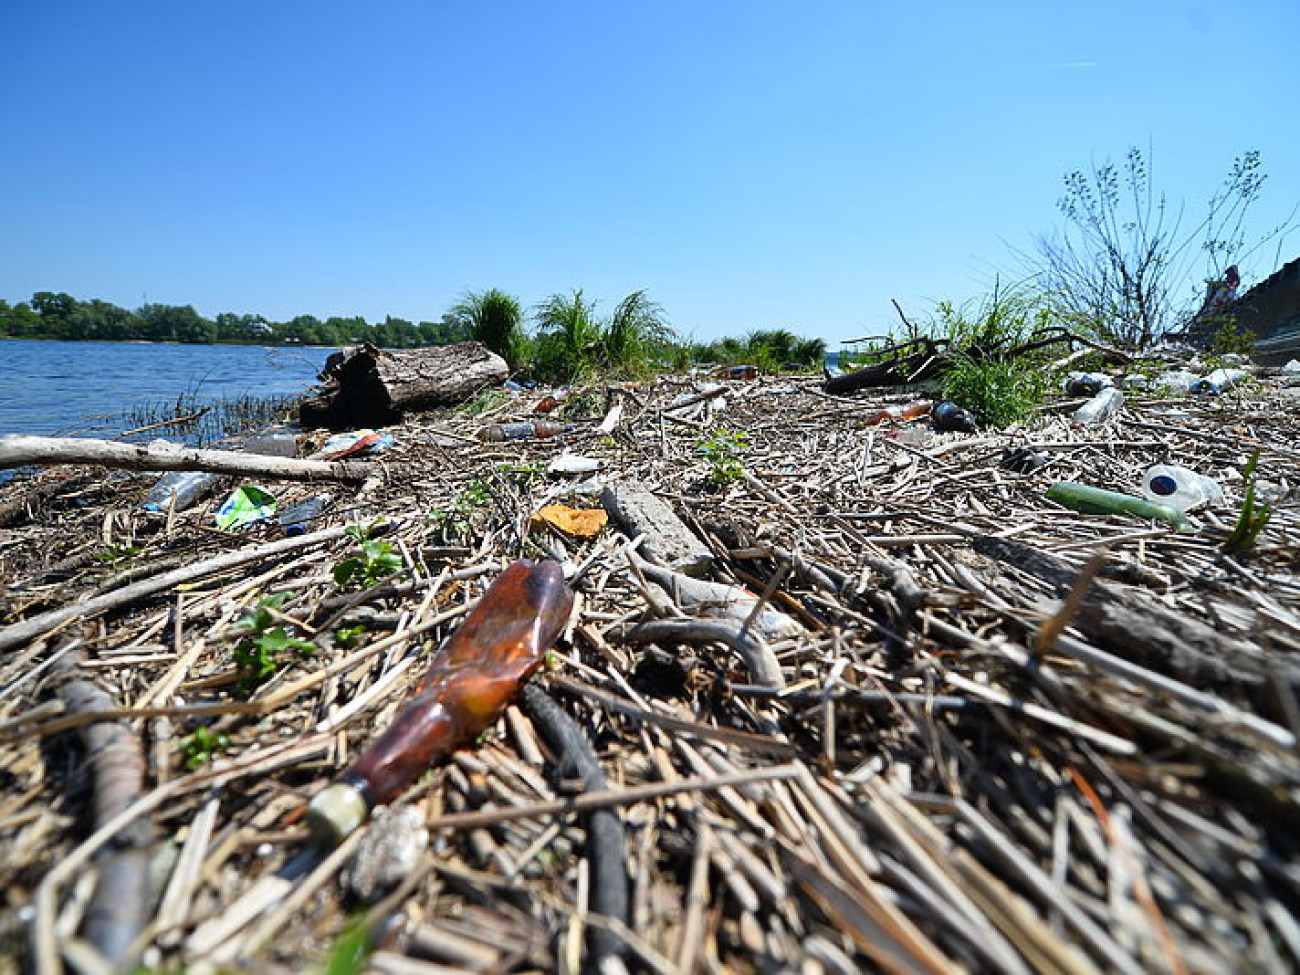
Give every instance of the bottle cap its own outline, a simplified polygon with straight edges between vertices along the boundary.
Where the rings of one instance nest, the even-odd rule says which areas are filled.
[[[335,782],[314,797],[309,804],[306,814],[306,820],[314,841],[320,845],[335,846],[361,825],[368,812],[368,804],[358,787],[346,782]]]

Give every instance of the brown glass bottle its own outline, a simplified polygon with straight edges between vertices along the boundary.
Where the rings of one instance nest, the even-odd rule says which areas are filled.
[[[334,783],[312,800],[307,818],[317,838],[335,843],[358,825],[371,807],[392,801],[425,769],[472,739],[497,719],[517,693],[521,682],[532,673],[569,618],[573,598],[557,562],[516,562],[509,566],[491,586],[439,654],[397,718]]]

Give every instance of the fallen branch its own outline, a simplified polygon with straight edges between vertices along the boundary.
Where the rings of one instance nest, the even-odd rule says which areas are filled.
[[[34,465],[89,464],[139,471],[203,471],[221,474],[251,475],[291,480],[337,480],[351,482],[363,481],[377,470],[374,464],[351,462],[329,462],[277,457],[241,452],[191,449],[166,442],[137,445],[86,438],[62,438],[21,435],[0,436],[0,469]]]
[[[256,548],[237,550],[143,580],[120,589],[79,602],[73,602],[35,617],[0,629],[0,653],[19,646],[62,624],[77,618],[90,618],[104,612],[118,609],[177,586],[265,559],[332,540],[343,535],[344,527],[336,527],[305,535],[282,539]]]
[[[131,947],[145,927],[150,911],[148,870],[153,831],[149,817],[143,815],[118,832],[112,842],[101,848],[95,859],[99,876],[82,925],[85,937],[116,970],[124,970],[131,959]],[[141,798],[145,764],[140,742],[123,721],[99,719],[80,728],[93,781],[94,825],[101,828]],[[77,715],[116,710],[111,696],[94,682],[77,675],[80,653],[63,660],[59,668],[72,678],[59,689],[59,696],[69,714]]]

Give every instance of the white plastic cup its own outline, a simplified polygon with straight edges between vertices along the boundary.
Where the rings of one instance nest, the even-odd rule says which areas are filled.
[[[1187,511],[1206,503],[1218,504],[1223,502],[1223,491],[1214,479],[1178,465],[1153,465],[1143,474],[1142,491],[1146,499],[1171,506],[1181,511]]]

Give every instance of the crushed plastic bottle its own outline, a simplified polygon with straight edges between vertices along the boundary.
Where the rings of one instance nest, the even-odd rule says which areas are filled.
[[[283,426],[273,426],[251,432],[244,440],[242,446],[245,451],[268,456],[295,457],[297,452],[297,442],[295,434],[290,428]]]
[[[331,494],[325,493],[309,497],[286,508],[280,512],[277,520],[287,536],[295,536],[304,534],[309,530],[311,523],[321,515],[334,498]]]
[[[1159,375],[1153,380],[1152,384],[1155,389],[1168,392],[1185,393],[1191,391],[1193,384],[1199,381],[1199,377],[1195,373],[1185,370],[1173,370]]]
[[[970,433],[976,432],[976,421],[974,415],[969,411],[950,401],[943,401],[934,406],[931,416],[937,430]]]
[[[191,506],[215,489],[221,476],[213,473],[198,471],[175,471],[164,475],[152,485],[142,505],[143,510],[153,512],[165,512],[171,509],[179,511]]]
[[[1076,482],[1062,481],[1051,485],[1044,494],[1047,498],[1071,509],[1085,513],[1101,514],[1128,513],[1143,518],[1165,521],[1181,531],[1192,530],[1193,525],[1184,512],[1170,505],[1083,484]]]
[[[1124,403],[1124,394],[1115,387],[1105,388],[1077,409],[1070,425],[1079,428],[1098,425],[1116,414]]]
[[[1213,395],[1219,395],[1250,376],[1249,372],[1243,369],[1227,368],[1220,368],[1214,370],[1191,385],[1191,391],[1197,393],[1207,393]]]
[[[548,438],[570,432],[575,429],[574,425],[550,421],[525,421],[492,425],[480,429],[477,434],[480,440],[495,442],[541,438]]]
[[[1145,472],[1142,481],[1142,492],[1147,499],[1176,508],[1181,511],[1189,511],[1202,504],[1221,504],[1224,498],[1222,488],[1214,479],[1182,466],[1174,465],[1154,465]]]

